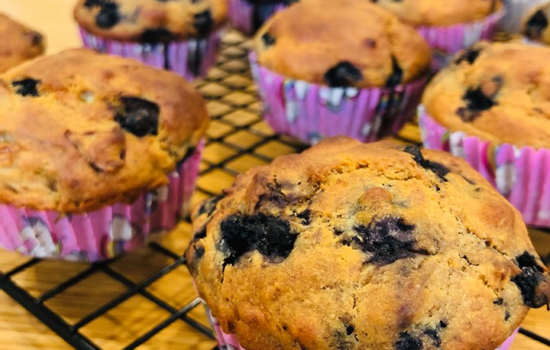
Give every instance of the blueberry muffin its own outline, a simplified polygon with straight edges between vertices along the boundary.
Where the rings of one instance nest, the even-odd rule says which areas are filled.
[[[461,131],[494,143],[510,143],[519,147],[528,146],[537,148],[550,147],[550,110],[548,106],[550,96],[547,91],[550,86],[547,82],[550,77],[550,71],[545,63],[550,57],[550,48],[526,45],[519,43],[490,43],[484,42],[476,45],[455,57],[454,63],[437,75],[426,88],[422,102],[426,112],[440,124],[454,131]]]
[[[194,238],[187,252],[188,264],[199,292],[226,333],[234,333],[242,347],[249,350],[318,349],[357,349],[406,350],[433,349],[462,350],[496,349],[519,325],[530,308],[548,305],[550,296],[550,277],[546,268],[537,256],[519,213],[476,172],[463,161],[442,152],[428,151],[387,141],[366,145],[348,138],[339,137],[326,140],[299,155],[281,156],[270,165],[256,168],[240,176],[232,188],[196,208],[193,215]]]
[[[31,29],[13,20],[0,12],[0,37],[2,42],[0,45],[0,74],[15,66],[25,61],[36,57],[42,54],[45,48],[43,36],[38,32]]]
[[[549,27],[550,9],[550,2],[542,5],[533,10],[524,20],[524,28],[523,30],[526,37],[530,40],[546,44],[550,44],[550,31]]]
[[[76,245],[80,253],[90,253],[87,260],[97,260],[108,257],[106,244],[119,239],[129,243],[120,250],[136,246],[154,229],[156,216],[169,218],[169,225],[173,225],[190,189],[181,186],[193,184],[197,174],[189,170],[189,159],[196,160],[195,154],[209,122],[205,105],[199,93],[182,78],[172,73],[160,71],[130,59],[98,54],[91,50],[79,49],[37,59],[17,67],[0,76],[1,135],[0,140],[0,214],[13,213],[14,224],[3,215],[0,221],[0,244],[7,234],[15,244],[9,248],[33,255],[24,237],[19,237],[36,217],[43,221],[55,241],[64,247]],[[17,223],[21,220],[21,228],[17,233]],[[81,230],[69,229],[76,224]],[[166,231],[172,227],[162,226]]]
[[[188,79],[192,79],[204,76],[209,68],[214,64],[220,41],[219,31],[226,21],[227,13],[227,5],[225,0],[203,0],[199,1],[185,0],[160,1],[156,0],[80,0],[74,10],[74,16],[81,28],[81,34],[85,46],[101,52],[131,57],[156,67],[174,71]]]
[[[274,15],[257,33],[254,44],[259,64],[286,77],[329,86],[376,87],[392,86],[413,81],[424,75],[429,68],[430,50],[427,44],[413,28],[403,24],[394,16],[382,8],[368,2],[350,0],[334,1],[311,0],[296,4]]]
[[[87,31],[100,37],[106,37],[114,40],[126,42],[128,41],[154,43],[170,41],[180,41],[190,38],[205,36],[217,29],[225,22],[227,8],[224,0],[203,0],[199,1],[183,0],[168,1],[146,0],[79,0],[74,11],[75,20]]]
[[[390,0],[370,0],[392,12],[404,21],[416,27],[423,26],[446,26],[477,21],[486,17],[498,10],[502,9],[502,2],[499,0],[449,0],[445,1],[423,0],[404,0],[400,1]]]

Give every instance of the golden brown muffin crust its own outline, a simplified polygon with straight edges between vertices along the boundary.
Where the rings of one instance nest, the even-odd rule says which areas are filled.
[[[402,0],[398,1],[392,0],[371,0],[393,13],[405,22],[415,26],[447,26],[456,24],[473,22],[482,19],[503,8],[501,0]]]
[[[255,38],[255,48],[260,64],[284,76],[314,83],[336,86],[374,87],[391,86],[417,79],[428,71],[430,60],[430,49],[422,37],[411,27],[404,25],[394,16],[380,7],[366,1],[348,0],[331,1],[317,0],[307,0],[299,3],[277,13],[260,29]]]
[[[44,41],[43,37],[40,33],[29,28],[13,20],[0,12],[0,74],[15,66],[25,61],[36,57],[40,55],[44,52]]]
[[[53,210],[68,212],[88,211],[118,201],[130,201],[142,192],[167,183],[167,175],[199,141],[208,126],[208,117],[203,99],[183,78],[171,73],[157,70],[130,59],[97,54],[90,50],[79,49],[37,59],[13,69],[0,77],[0,202],[42,210]]]
[[[193,37],[202,37],[221,27],[225,23],[227,12],[227,5],[225,0],[173,0],[169,1],[147,0],[79,0],[74,10],[74,16],[79,25],[94,35],[114,40],[153,43],[168,41],[184,40]]]
[[[550,296],[550,276],[535,252],[520,214],[464,161],[446,154],[388,142],[364,144],[348,138],[341,137],[326,140],[299,155],[279,157],[270,165],[256,168],[237,178],[235,185],[221,196],[207,201],[195,209],[193,215],[194,239],[187,252],[188,264],[200,295],[211,308],[226,333],[234,333],[243,347],[250,350],[325,349],[363,349],[392,350],[419,349],[473,350],[497,348],[522,321],[529,308],[548,304]]]
[[[469,50],[457,55],[454,62],[440,72],[431,82],[426,89],[423,98],[423,104],[430,115],[441,124],[453,131],[463,131],[467,133],[495,143],[509,143],[517,146],[550,147],[550,68],[546,63],[550,56],[550,48],[514,43],[479,43]]]

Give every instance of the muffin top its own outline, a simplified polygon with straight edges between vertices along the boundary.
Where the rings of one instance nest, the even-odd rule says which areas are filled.
[[[550,68],[546,63],[550,56],[550,47],[526,45],[519,43],[489,43],[483,42],[475,45],[468,50],[457,55],[454,62],[440,72],[431,82],[426,89],[423,98],[423,103],[429,115],[441,124],[453,131],[462,131],[497,144],[508,143],[518,146],[550,147]]]
[[[256,168],[240,176],[233,187],[195,209],[193,215],[195,236],[187,252],[188,264],[201,296],[211,308],[226,333],[235,333],[243,347],[250,350],[339,349],[417,350],[424,349],[469,350],[496,349],[518,326],[530,308],[548,304],[550,296],[550,276],[535,252],[520,214],[477,173],[463,161],[448,154],[387,142],[365,144],[345,137],[325,140],[301,154],[280,157],[270,165]]]
[[[307,0],[291,6],[275,14],[258,32],[255,39],[255,49],[260,64],[278,73],[291,78],[332,86],[376,87],[393,86],[411,81],[423,75],[429,68],[431,54],[428,45],[415,29],[403,24],[393,15],[380,7],[366,1],[348,0],[331,1],[321,0]]]
[[[189,38],[206,36],[219,27],[225,22],[227,10],[226,0],[173,0],[169,1],[149,0],[79,0],[74,11],[74,16],[79,25],[89,32],[95,35],[119,41],[125,41],[151,43],[167,42],[182,40]]]
[[[500,0],[447,0],[443,1],[439,0],[402,0],[398,1],[392,0],[371,0],[390,11],[396,15],[405,22],[415,26],[446,26],[455,24],[472,22],[483,19],[498,10],[502,9],[502,4]]]
[[[90,50],[78,49],[40,58],[17,67],[0,76],[0,202],[41,210],[55,210],[65,212],[78,212],[91,210],[119,201],[131,201],[141,192],[168,183],[167,175],[199,141],[208,125],[208,117],[203,99],[183,78],[171,73],[154,69],[131,59],[97,54]]]
[[[549,27],[550,9],[550,2],[549,2],[535,8],[530,14],[525,17],[524,22],[523,30],[525,35],[530,39],[535,41],[539,41],[550,45],[550,31]]]
[[[15,66],[25,61],[40,55],[44,52],[44,40],[41,34],[21,24],[16,22],[4,14],[0,13],[0,39],[2,42],[0,45],[0,74]]]

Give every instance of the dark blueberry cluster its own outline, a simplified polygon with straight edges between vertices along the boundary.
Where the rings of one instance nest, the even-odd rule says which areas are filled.
[[[96,7],[100,7],[99,13],[95,16],[95,21],[98,27],[105,29],[109,29],[116,25],[120,21],[121,17],[119,13],[119,7],[117,3],[113,1],[109,0],[87,0],[84,4],[85,7],[92,9]]]
[[[443,181],[449,181],[444,177],[451,171],[446,167],[439,163],[428,160],[424,158],[419,148],[413,145],[404,147],[404,151],[412,155],[415,162],[419,165],[425,169],[433,172]]]
[[[481,49],[475,48],[470,48],[466,50],[456,59],[455,64],[459,64],[464,61],[470,63],[468,64],[473,64],[475,61],[479,56],[481,52]]]
[[[470,122],[477,118],[484,111],[491,109],[496,103],[494,102],[492,97],[486,96],[480,87],[474,89],[468,89],[462,99],[466,102],[466,107],[461,107],[457,110],[457,114],[462,120],[466,122]]]
[[[395,87],[401,83],[403,79],[403,71],[396,59],[395,56],[392,56],[392,72],[391,74],[388,78],[386,82],[386,87],[392,88]]]
[[[414,232],[415,226],[407,223],[401,218],[387,217],[380,220],[376,219],[372,220],[368,226],[361,225],[354,228],[356,235],[351,237],[344,237],[341,243],[370,254],[371,256],[368,262],[378,265],[386,265],[391,264],[400,259],[408,258],[417,254],[428,255],[427,251],[415,247]]]
[[[530,38],[534,39],[539,38],[544,30],[548,27],[549,23],[548,19],[543,10],[538,10],[527,22],[525,28],[525,35]]]
[[[19,95],[26,97],[26,96],[37,97],[39,96],[38,89],[38,85],[40,84],[40,80],[29,78],[18,80],[12,82],[12,86],[15,88],[15,92]]]
[[[293,233],[288,222],[278,217],[260,213],[251,216],[241,215],[233,215],[225,219],[221,224],[221,237],[227,248],[227,257],[225,258],[224,265],[232,265],[238,262],[240,258],[247,253],[256,250],[269,259],[274,262],[287,258],[293,249],[298,235]]]
[[[141,42],[152,45],[160,43],[167,43],[173,40],[174,36],[172,32],[165,28],[156,28],[152,29],[148,29],[144,31],[141,35]]]
[[[347,61],[342,61],[337,64],[326,72],[324,76],[324,81],[331,87],[343,87],[352,86],[363,79],[363,76],[360,70],[351,63]]]
[[[399,334],[399,339],[396,343],[395,346],[395,350],[422,350],[423,348],[423,344],[421,340],[407,332],[403,332]]]
[[[194,15],[194,19],[193,24],[198,36],[205,36],[209,34],[212,30],[214,26],[214,23],[211,12],[209,9]]]
[[[115,114],[115,121],[125,130],[139,137],[143,137],[147,135],[157,135],[158,133],[159,118],[160,110],[158,105],[147,100],[135,97],[121,97],[120,100],[123,107]]]
[[[550,301],[547,296],[538,290],[538,288],[544,277],[543,272],[544,272],[543,268],[539,265],[535,256],[527,252],[525,252],[516,258],[516,263],[518,267],[522,269],[522,272],[512,278],[511,281],[517,285],[522,294],[525,305],[534,308],[542,307],[544,305],[549,305]]]

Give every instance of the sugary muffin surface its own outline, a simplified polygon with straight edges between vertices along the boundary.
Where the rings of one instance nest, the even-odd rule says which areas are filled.
[[[391,86],[412,81],[424,75],[429,67],[431,54],[428,45],[413,28],[403,24],[389,12],[367,1],[343,0],[336,1],[308,0],[296,4],[275,14],[258,32],[255,39],[255,49],[260,64],[284,76],[304,81],[332,86],[376,87]]]
[[[233,187],[196,208],[193,215],[195,236],[187,252],[188,264],[200,295],[211,308],[226,333],[235,333],[242,346],[249,350],[301,349],[458,350],[496,349],[522,321],[529,308],[548,304],[550,295],[550,276],[535,252],[519,213],[478,174],[463,161],[446,154],[388,142],[367,145],[342,137],[326,140],[301,154],[280,157],[270,165],[254,169],[239,177]]]
[[[527,38],[534,41],[538,41],[546,44],[550,44],[550,30],[549,26],[550,14],[550,3],[546,3],[534,9],[530,14],[525,17],[523,31]]]
[[[79,0],[74,10],[74,16],[79,25],[89,32],[98,36],[120,41],[128,41],[150,43],[156,43],[182,40],[192,37],[202,37],[221,27],[226,19],[227,5],[225,0],[172,0],[168,1],[150,0]]]
[[[77,212],[94,209],[117,201],[132,201],[139,193],[167,183],[167,175],[198,143],[208,125],[208,118],[203,99],[183,78],[171,73],[157,70],[130,59],[97,54],[90,50],[78,49],[40,58],[11,70],[0,77],[0,202],[42,210],[55,210],[65,212]]]
[[[0,40],[2,41],[0,45],[0,74],[15,66],[25,61],[36,57],[44,52],[44,40],[41,34],[15,21],[4,14],[0,13]]]
[[[423,104],[428,114],[441,124],[453,131],[463,131],[471,135],[496,143],[510,143],[517,146],[550,147],[550,67],[545,63],[550,57],[550,48],[516,43],[479,43],[456,57],[454,63],[441,71],[429,84],[423,96]]]
[[[390,11],[396,15],[405,22],[415,26],[447,26],[456,24],[473,22],[484,18],[497,11],[502,9],[502,4],[500,0],[402,0],[398,1],[392,0],[371,0]]]

